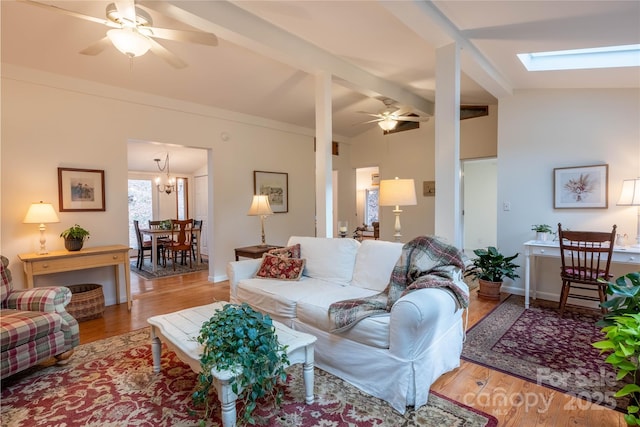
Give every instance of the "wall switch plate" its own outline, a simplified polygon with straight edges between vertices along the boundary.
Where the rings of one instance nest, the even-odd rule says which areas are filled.
[[[509,211],[511,210],[511,206],[510,202],[506,201],[508,202],[503,202],[503,211]]]

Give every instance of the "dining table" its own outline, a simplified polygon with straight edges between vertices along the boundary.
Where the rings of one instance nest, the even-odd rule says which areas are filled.
[[[141,228],[140,232],[143,236],[146,235],[151,237],[152,247],[152,270],[155,274],[158,268],[159,260],[157,255],[158,253],[158,239],[164,237],[171,236],[171,230],[161,229]],[[200,264],[201,256],[201,249],[200,244],[201,240],[200,236],[201,232],[201,228],[191,228],[191,233],[195,235],[196,241],[196,265]]]

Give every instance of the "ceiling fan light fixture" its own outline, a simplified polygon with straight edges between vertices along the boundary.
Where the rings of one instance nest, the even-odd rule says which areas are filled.
[[[110,40],[117,49],[124,54],[130,57],[136,57],[144,55],[151,47],[151,44],[148,38],[141,34],[135,28],[124,28],[122,29],[113,29],[108,31],[107,34]]]
[[[391,117],[387,117],[382,120],[378,122],[379,127],[385,131],[389,131],[394,129],[398,122]]]

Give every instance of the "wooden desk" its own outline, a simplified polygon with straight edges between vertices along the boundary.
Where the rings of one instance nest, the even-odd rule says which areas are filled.
[[[114,266],[116,303],[120,304],[119,279],[120,264],[124,265],[124,272],[128,310],[130,311],[132,306],[130,283],[129,247],[122,245],[107,246],[84,248],[79,251],[58,250],[42,255],[35,253],[29,253],[17,255],[22,262],[27,281],[27,288],[34,288],[34,276],[108,266]]]
[[[251,259],[261,258],[263,254],[272,249],[277,248],[281,248],[282,246],[269,245],[263,246],[259,245],[250,246],[239,248],[235,248],[235,258],[237,262],[240,257],[253,258]]]
[[[533,286],[532,295],[535,300],[536,296],[536,289],[534,277],[535,273],[535,257],[545,257],[560,258],[559,242],[555,241],[540,241],[532,240],[524,243],[525,267],[525,308],[529,308],[529,297],[531,284]],[[640,265],[640,248],[615,246],[611,260],[611,264],[629,264]]]

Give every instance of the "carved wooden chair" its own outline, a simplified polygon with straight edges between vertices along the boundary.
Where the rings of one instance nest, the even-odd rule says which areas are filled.
[[[174,271],[177,260],[177,255],[179,252],[183,255],[188,253],[189,263],[189,268],[192,268],[192,258],[193,254],[192,237],[193,219],[189,219],[185,220],[171,220],[171,241],[164,248],[172,254],[173,266]],[[184,255],[180,258],[184,261]]]
[[[607,283],[600,282],[599,278],[608,281],[613,276],[609,273],[616,233],[616,225],[614,225],[611,232],[575,231],[563,230],[559,222],[558,227],[558,235],[560,247],[562,288],[559,305],[561,317],[564,313],[568,297],[605,303]],[[583,293],[572,293],[572,289],[577,289],[591,291],[597,290],[598,296],[587,295]],[[606,314],[606,308],[601,308],[602,312]]]

